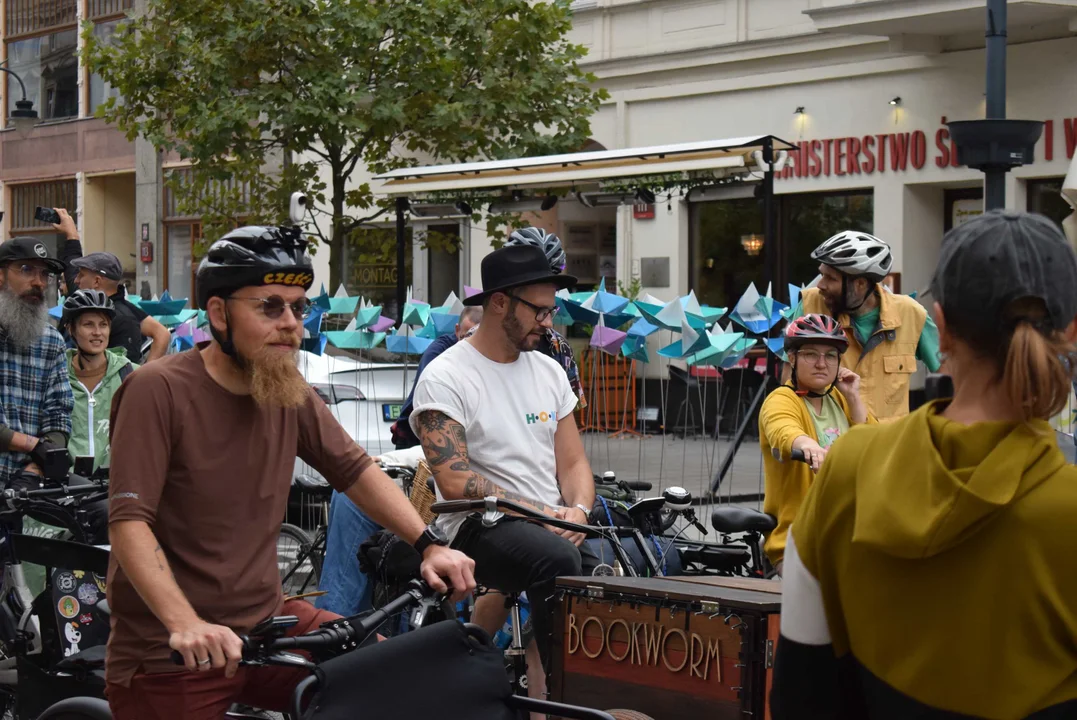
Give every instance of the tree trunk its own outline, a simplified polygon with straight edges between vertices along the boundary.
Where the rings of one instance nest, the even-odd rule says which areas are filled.
[[[332,192],[331,198],[332,212],[332,230],[330,244],[330,282],[327,291],[331,296],[342,282],[346,282],[350,272],[344,227],[345,222],[344,213],[346,179],[343,175],[343,165],[340,159],[340,151],[335,149],[329,149],[330,160]]]

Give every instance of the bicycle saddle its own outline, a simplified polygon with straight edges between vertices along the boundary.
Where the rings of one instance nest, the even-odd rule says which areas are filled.
[[[327,498],[332,495],[333,489],[331,485],[323,479],[304,474],[298,474],[294,476],[293,483],[302,493],[315,498]]]
[[[712,527],[717,531],[722,533],[763,532],[769,532],[777,526],[777,520],[774,516],[751,509],[731,506],[724,506],[713,510],[711,518]]]

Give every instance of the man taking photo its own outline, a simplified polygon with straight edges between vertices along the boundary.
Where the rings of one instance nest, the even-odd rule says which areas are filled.
[[[64,264],[51,256],[43,242],[31,237],[16,237],[0,245],[0,452],[0,483],[6,488],[28,475],[30,480],[42,475],[49,449],[65,448],[71,432],[72,392],[68,382],[64,341],[48,321],[45,289],[63,272]]]

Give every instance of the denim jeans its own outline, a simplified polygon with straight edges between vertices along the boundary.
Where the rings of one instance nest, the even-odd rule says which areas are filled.
[[[328,593],[317,598],[315,604],[317,608],[348,617],[370,609],[372,604],[372,590],[370,579],[360,571],[357,554],[361,544],[382,528],[344,495],[334,491],[331,499],[325,556],[318,590]]]

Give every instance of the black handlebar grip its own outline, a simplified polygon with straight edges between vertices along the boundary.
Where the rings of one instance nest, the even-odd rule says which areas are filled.
[[[473,500],[451,500],[436,502],[430,508],[431,512],[438,514],[461,512],[472,510],[480,510],[485,508],[485,501],[481,499]]]
[[[653,488],[652,483],[645,481],[625,481],[625,485],[629,490],[638,491],[649,491]]]
[[[791,453],[790,457],[792,461],[796,461],[803,462],[807,463],[808,461],[803,451],[798,449],[793,449]]]

